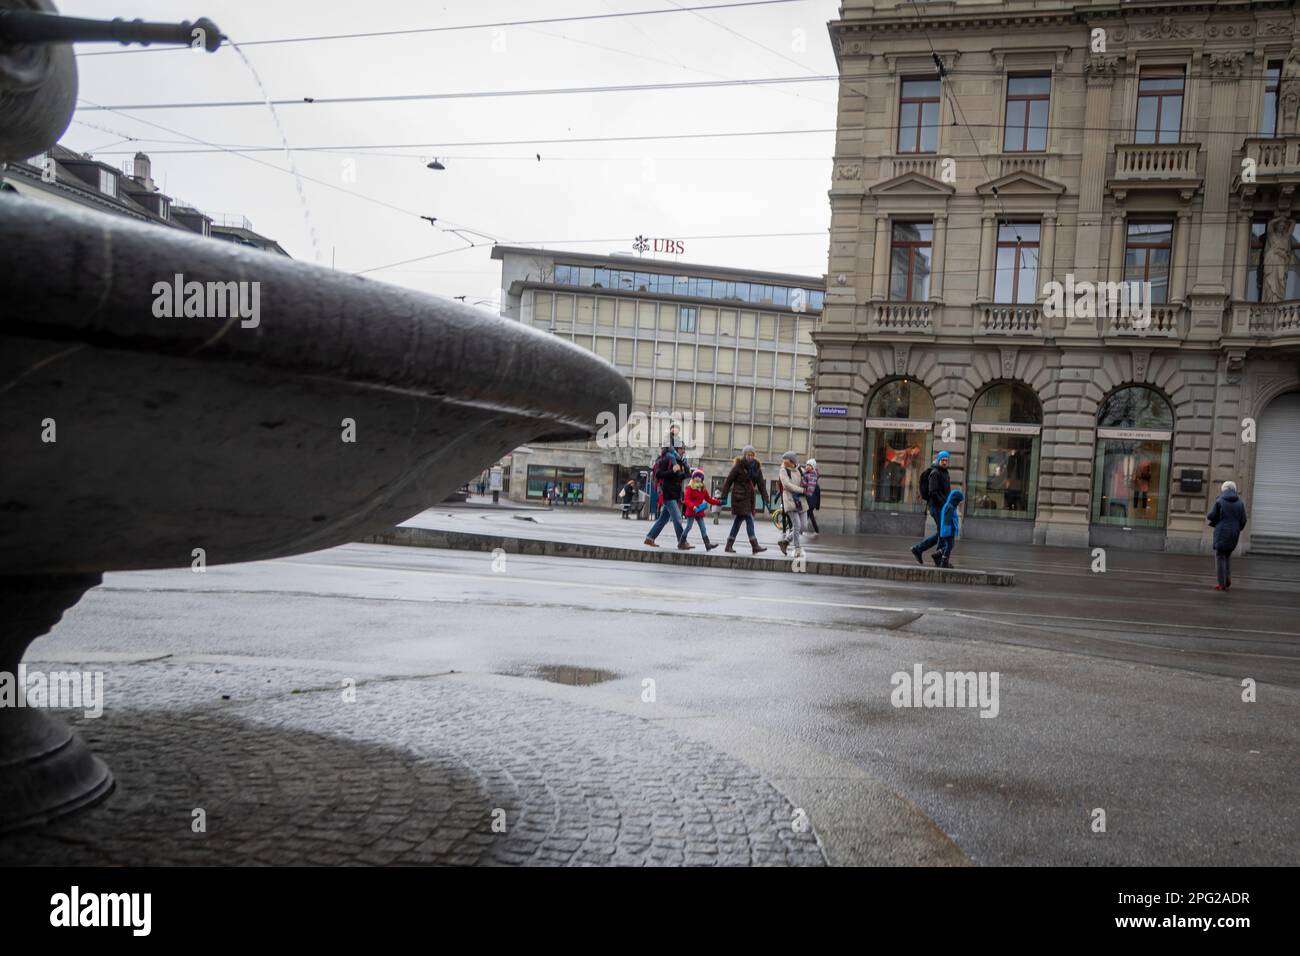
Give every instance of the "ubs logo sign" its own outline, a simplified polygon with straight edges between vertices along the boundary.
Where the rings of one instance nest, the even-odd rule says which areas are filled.
[[[677,255],[681,255],[685,253],[684,243],[680,240],[656,238],[651,239],[639,234],[634,240],[633,247],[638,253],[643,254],[647,251],[668,253]]]

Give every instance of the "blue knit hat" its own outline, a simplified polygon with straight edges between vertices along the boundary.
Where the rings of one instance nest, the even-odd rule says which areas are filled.
[[[944,450],[939,452],[936,456],[936,461],[952,457],[948,451]]]

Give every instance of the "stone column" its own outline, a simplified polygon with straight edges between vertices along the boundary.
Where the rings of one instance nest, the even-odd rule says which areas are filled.
[[[1124,210],[1117,210],[1111,214],[1111,231],[1108,268],[1107,273],[1107,281],[1114,282],[1123,281],[1124,267],[1124,256],[1126,244],[1126,216]]]
[[[1191,228],[1191,209],[1178,210],[1174,235],[1169,294],[1168,298],[1171,303],[1184,301],[1187,281],[1189,236]],[[1217,254],[1222,258],[1222,246]]]
[[[1079,198],[1073,271],[1077,280],[1095,280],[1099,278],[1106,168],[1114,149],[1108,145],[1101,149],[1105,139],[1093,138],[1097,148],[1084,149],[1080,173]],[[1086,129],[1097,130],[1109,127],[1112,90],[1120,62],[1115,56],[1092,55],[1084,64],[1086,94],[1084,124]]]
[[[1250,207],[1243,206],[1237,214],[1236,237],[1232,275],[1232,300],[1243,301],[1246,297],[1247,282],[1249,277],[1249,252],[1250,230],[1253,211]]]
[[[987,212],[983,215],[979,255],[979,270],[976,302],[987,303],[992,300],[994,265],[996,250],[996,215]]]
[[[1036,301],[1041,301],[1043,287],[1053,279],[1055,241],[1056,237],[1056,216],[1043,216],[1042,225],[1042,232],[1039,251],[1039,270],[1037,280],[1038,288],[1036,296]]]
[[[946,235],[947,216],[943,214],[938,214],[934,216],[933,227],[933,236],[930,290],[929,300],[938,303],[943,303],[943,283],[945,263]]]
[[[888,297],[889,281],[889,254],[890,250],[889,227],[889,218],[888,214],[876,213],[875,244],[873,262],[873,276],[871,294],[871,301],[882,301]]]

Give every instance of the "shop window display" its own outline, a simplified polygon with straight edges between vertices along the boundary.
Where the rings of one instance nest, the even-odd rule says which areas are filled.
[[[1166,519],[1168,478],[1174,420],[1170,404],[1156,391],[1144,387],[1132,386],[1118,390],[1104,402],[1099,412],[1093,487],[1092,522],[1134,527],[1163,528]]]
[[[1025,386],[1014,384],[1000,384],[987,389],[975,402],[971,422],[967,507],[969,516],[1017,519],[1033,519],[1035,515],[1042,413],[1040,404],[1032,391]]]
[[[864,488],[864,508],[919,513],[925,509],[918,492],[919,476],[930,460],[935,406],[928,392],[919,382],[902,379],[885,383],[876,390],[868,403],[866,426],[866,460]]]

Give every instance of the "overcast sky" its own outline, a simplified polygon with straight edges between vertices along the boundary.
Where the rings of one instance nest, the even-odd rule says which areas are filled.
[[[86,107],[260,99],[253,77],[231,48],[208,54],[186,50],[86,56],[125,49],[115,44],[79,45],[80,108],[62,144],[118,165],[139,148],[152,155],[154,179],[171,195],[211,213],[243,214],[296,257],[356,272],[466,245],[417,217],[424,214],[508,241],[599,253],[630,250],[634,235],[686,238],[684,261],[820,275],[825,270],[833,133],[641,142],[394,148],[394,144],[413,144],[834,128],[836,83],[824,81],[771,86],[342,104],[290,104],[278,109],[290,147],[347,146],[338,152],[295,151],[294,160],[302,177],[303,200],[288,169],[282,150],[236,155],[210,150],[195,139],[228,147],[280,147],[280,136],[266,106],[95,111]],[[273,99],[398,95],[826,75],[836,72],[825,24],[837,14],[837,0],[796,0],[771,5],[554,24],[254,46],[245,51]],[[62,0],[59,11],[69,15],[172,20],[208,15],[234,42],[674,8],[735,0],[453,0],[447,2],[306,0]],[[374,278],[466,300],[499,299],[499,270],[486,245],[366,274]],[[695,239],[691,236],[811,233],[783,238]],[[436,155],[447,167],[441,173],[424,167]]]

